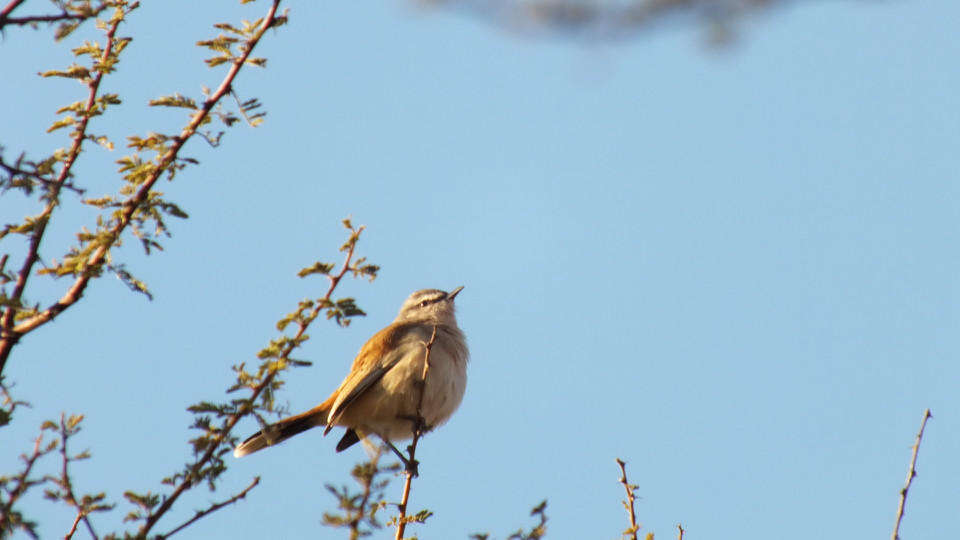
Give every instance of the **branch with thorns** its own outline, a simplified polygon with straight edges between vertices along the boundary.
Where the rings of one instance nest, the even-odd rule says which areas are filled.
[[[55,450],[56,447],[50,444],[43,446],[45,426],[35,440],[33,449],[30,454],[23,454],[19,457],[24,464],[23,469],[15,476],[11,478],[0,478],[0,536],[13,532],[18,529],[22,529],[33,538],[37,538],[35,531],[36,524],[27,520],[18,512],[14,510],[14,506],[23,495],[32,487],[44,483],[43,479],[31,479],[30,475],[36,462],[45,455]],[[12,487],[8,487],[8,483],[12,484]]]
[[[9,24],[18,26],[35,25],[42,23],[50,23],[68,21],[75,21],[82,22],[95,16],[99,11],[90,11],[83,13],[71,13],[64,9],[60,14],[37,15],[30,15],[19,17],[14,17],[10,15],[16,8],[23,4],[25,0],[11,0],[0,12],[0,29]]]
[[[120,241],[121,235],[133,222],[134,215],[154,193],[153,188],[162,175],[175,169],[181,157],[180,153],[184,146],[207,120],[214,109],[231,89],[234,81],[267,30],[283,22],[285,17],[277,13],[281,0],[273,0],[256,33],[247,39],[240,55],[231,60],[232,64],[218,88],[204,101],[178,135],[171,138],[172,144],[159,158],[155,167],[138,183],[139,187],[121,206],[115,222],[106,232],[106,238],[85,260],[84,269],[61,298],[44,309],[17,320],[18,307],[31,272],[39,256],[39,246],[53,206],[46,207],[39,217],[28,248],[27,256],[19,272],[9,304],[0,320],[0,374],[14,346],[23,335],[51,321],[79,300],[90,281],[110,258],[110,250]],[[65,183],[86,137],[86,126],[91,115],[85,114],[74,133],[73,142],[55,183],[61,186]],[[89,84],[90,90],[86,110],[92,110],[103,71],[99,71]],[[123,18],[118,17],[108,31],[108,39],[103,55],[105,60],[114,46],[114,32]],[[138,7],[140,3],[134,2],[127,7],[128,12]]]
[[[637,485],[628,483],[628,481],[625,469],[626,463],[619,458],[614,458],[620,469],[621,473],[619,481],[626,491],[627,499],[621,502],[627,512],[630,525],[627,529],[623,531],[622,535],[626,536],[632,540],[637,540],[637,534],[640,528],[636,521],[635,506],[635,501],[636,497],[635,492],[638,487]]]
[[[436,339],[438,327],[434,324],[430,339],[425,345],[424,365],[418,386],[420,390],[415,417],[411,419],[413,438],[407,449],[407,456],[399,455],[405,466],[405,481],[401,501],[398,505],[399,514],[396,519],[397,530],[396,531],[395,540],[402,540],[407,522],[423,522],[430,514],[421,512],[412,517],[407,517],[407,511],[411,487],[413,478],[418,476],[418,463],[415,458],[417,445],[422,435],[430,429],[422,415],[422,408],[426,385],[426,379],[430,365],[430,354]]]
[[[158,536],[158,540],[164,540],[189,526],[200,519],[220,509],[236,502],[241,499],[245,498],[248,492],[258,485],[260,481],[260,477],[256,476],[250,484],[244,489],[232,497],[219,503],[215,503],[201,511],[197,511],[193,517],[176,527],[169,532]]]
[[[311,322],[317,318],[322,310],[327,309],[332,305],[331,297],[344,276],[348,273],[358,273],[359,271],[353,261],[356,245],[364,226],[354,228],[346,219],[344,223],[351,231],[351,237],[342,248],[346,255],[338,273],[326,276],[329,280],[329,287],[324,297],[315,303],[309,315],[298,322],[298,328],[293,337],[285,340],[274,362],[269,363],[271,367],[258,383],[250,387],[251,392],[235,412],[227,417],[221,426],[210,430],[214,437],[203,453],[189,468],[189,473],[181,476],[173,492],[167,496],[155,511],[151,510],[136,536],[146,538],[162,516],[167,513],[180,496],[200,482],[199,473],[222,454],[222,447],[230,438],[230,434],[241,418],[253,412],[255,402],[265,392],[271,392],[274,379],[286,364],[292,362],[290,355],[306,338],[305,333]],[[235,498],[219,506],[197,516],[193,521],[233,502]],[[258,483],[254,482],[236,498],[241,498]],[[168,536],[181,529],[177,528],[166,535]]]
[[[69,438],[79,432],[79,424],[83,419],[83,415],[71,415],[61,414],[59,428],[61,463],[61,470],[60,477],[49,477],[45,478],[61,490],[57,492],[48,491],[48,496],[52,494],[75,509],[77,513],[71,529],[65,536],[65,540],[72,538],[80,522],[84,523],[91,537],[95,539],[99,538],[95,532],[89,518],[91,513],[111,510],[115,506],[103,502],[106,494],[102,493],[94,495],[84,495],[78,498],[75,493],[69,470],[69,462],[86,459],[90,456],[87,451],[72,456],[68,453],[67,444]]]
[[[17,325],[17,306],[21,303],[28,280],[36,263],[39,259],[39,248],[51,216],[58,203],[58,195],[66,183],[87,138],[87,130],[96,102],[100,86],[105,70],[100,70],[87,82],[88,92],[83,115],[72,135],[72,142],[59,173],[55,179],[47,184],[49,193],[45,207],[35,219],[35,228],[31,233],[27,253],[22,265],[16,275],[16,281],[7,307],[0,318],[0,374],[10,354],[22,335],[47,322],[69,306],[77,301],[90,278],[89,274],[83,274],[63,298],[52,306]],[[124,17],[115,17],[106,33],[107,40],[100,59],[100,63],[106,63],[113,53],[116,43],[115,34]],[[126,8],[125,14],[137,8],[139,3],[135,2]],[[11,9],[17,6],[12,3],[6,8]],[[106,249],[100,259],[106,256]]]
[[[907,496],[913,480],[917,476],[916,469],[916,462],[925,427],[928,419],[933,418],[930,409],[926,409],[912,449],[912,456],[904,487],[900,490],[900,497],[893,531],[891,536],[891,540],[899,540],[899,532],[901,523],[904,513]]]

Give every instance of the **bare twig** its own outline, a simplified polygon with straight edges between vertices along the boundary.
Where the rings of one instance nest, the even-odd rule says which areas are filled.
[[[0,510],[4,510],[0,514],[0,531],[3,531],[6,524],[6,520],[9,515],[9,511],[13,506],[16,501],[24,492],[29,487],[30,483],[27,479],[35,463],[43,454],[39,448],[43,440],[42,432],[35,440],[32,453],[28,456],[22,454],[21,458],[25,463],[25,468],[16,476],[17,485],[10,493],[10,497]]]
[[[28,178],[32,181],[40,184],[48,189],[66,189],[71,191],[78,195],[84,195],[86,190],[77,186],[71,182],[63,182],[58,184],[56,180],[45,178],[43,174],[33,171],[29,171],[19,167],[19,159],[16,165],[12,165],[6,162],[0,154],[0,169],[2,169],[9,175],[11,179],[18,176]]]
[[[425,345],[424,366],[420,382],[420,392],[413,427],[413,438],[411,443],[408,447],[407,466],[405,470],[405,481],[401,501],[398,506],[399,514],[397,518],[397,527],[395,540],[402,540],[407,522],[410,521],[406,514],[413,477],[417,476],[417,463],[415,457],[416,448],[419,440],[423,434],[425,426],[425,421],[422,415],[422,407],[426,385],[426,379],[428,372],[431,349],[435,342],[437,333],[437,326],[434,324],[430,340]]]
[[[78,513],[74,520],[70,529],[65,536],[63,540],[71,540],[76,531],[79,523],[83,519],[84,515],[83,511],[78,511]]]
[[[157,540],[163,540],[186,528],[193,523],[209,514],[214,512],[239,500],[245,498],[248,492],[258,485],[261,477],[257,476],[253,480],[246,488],[236,495],[225,501],[214,504],[202,511],[197,511],[195,516],[173,529],[168,533],[158,536]]]
[[[344,514],[324,512],[322,520],[324,526],[348,528],[350,540],[355,540],[369,536],[383,526],[376,520],[376,513],[388,504],[383,500],[385,487],[389,484],[389,480],[379,480],[378,476],[384,473],[394,473],[400,470],[401,464],[397,463],[381,468],[378,463],[383,453],[378,451],[371,456],[369,460],[355,465],[351,472],[351,476],[363,489],[359,492],[353,492],[346,486],[338,488],[328,483],[324,486],[338,501],[338,507]]]
[[[891,537],[891,540],[899,540],[899,532],[901,521],[904,515],[905,505],[909,489],[912,483],[913,478],[917,476],[916,469],[916,463],[919,449],[927,420],[932,417],[930,410],[926,408],[912,451],[912,456],[904,487],[900,490],[900,496],[895,523]]]
[[[218,430],[214,444],[210,444],[204,454],[191,467],[193,471],[198,471],[214,457],[239,420],[249,412],[251,404],[270,386],[278,371],[273,369],[253,388],[250,396],[246,401],[247,405],[236,414],[231,415]],[[314,320],[323,308],[330,305],[330,299],[335,289],[345,275],[351,271],[351,262],[355,251],[356,240],[365,228],[361,226],[354,231],[348,244],[347,253],[341,268],[337,274],[328,276],[330,284],[326,293],[322,300],[316,303],[308,320]],[[186,475],[169,496],[148,516],[138,532],[138,537],[148,537],[149,532],[183,493],[195,485],[196,480],[193,475]],[[307,324],[301,324],[294,337],[287,342],[282,351],[280,357],[286,360],[300,342],[307,328]],[[274,7],[280,2],[276,0]]]
[[[395,538],[395,540],[402,540],[405,530],[406,522],[406,511],[411,488],[413,475],[408,471],[405,474],[405,480],[401,502],[398,506],[399,514],[397,521],[397,528]]]
[[[22,406],[31,407],[28,402],[17,400],[10,394],[9,390],[13,385],[7,386],[4,382],[2,376],[0,376],[0,427],[6,424],[10,419],[18,406]]]
[[[373,493],[375,476],[379,469],[379,459],[380,455],[379,452],[370,460],[371,474],[368,480],[363,483],[363,491],[355,518],[351,520],[349,524],[351,531],[351,538],[360,538],[363,536],[360,529],[360,526],[367,512],[367,506]]]
[[[683,540],[684,533],[685,531],[683,527],[682,528],[682,524],[678,523],[677,527],[678,529],[678,540]]]
[[[625,469],[626,462],[616,457],[616,462],[620,469],[621,473],[619,481],[624,487],[627,495],[627,500],[621,501],[628,515],[630,526],[622,534],[633,540],[637,540],[637,534],[640,528],[636,521],[635,508],[635,491],[638,485],[629,484]]]
[[[26,16],[22,17],[0,17],[0,28],[8,24],[22,26],[37,23],[50,23],[68,20],[84,20],[88,18],[86,15],[74,14],[64,12],[59,14]]]
[[[22,335],[50,319],[78,299],[82,289],[78,290],[75,297],[67,304],[62,300],[52,307],[16,326],[16,314],[33,268],[39,258],[39,248],[52,212],[58,204],[59,194],[70,175],[73,167],[87,137],[86,131],[95,106],[98,92],[105,70],[97,70],[95,75],[87,84],[89,91],[84,111],[76,128],[72,133],[72,143],[57,177],[48,187],[47,203],[41,213],[35,219],[35,227],[31,234],[29,245],[25,259],[18,273],[10,299],[10,303],[0,318],[0,372],[1,374],[10,353]],[[116,17],[109,27],[106,34],[107,40],[99,61],[105,65],[113,53],[115,43],[113,38],[124,17]],[[127,14],[139,6],[139,2],[135,2],[126,9]],[[13,10],[18,5],[12,1],[3,11]],[[83,287],[90,276],[85,274],[79,278],[84,280]],[[44,313],[48,313],[45,321],[41,317]],[[54,306],[60,306],[54,313]],[[101,260],[106,253],[101,254]],[[30,323],[36,319],[36,324]]]
[[[36,480],[31,480],[29,476],[37,460],[55,449],[51,445],[41,446],[44,441],[44,427],[41,432],[35,440],[33,449],[30,455],[23,454],[19,457],[25,464],[23,470],[14,478],[16,485],[8,492],[7,501],[0,500],[0,535],[10,532],[19,524],[13,508],[21,496],[31,487],[46,482],[46,479]],[[22,522],[18,526],[23,526]]]
[[[50,23],[71,20],[82,21],[94,17],[98,11],[92,14],[90,12],[84,13],[70,13],[63,9],[60,14],[40,15],[31,15],[20,17],[11,17],[10,14],[26,0],[11,0],[0,12],[0,30],[8,24],[16,25],[20,26],[41,23]],[[101,10],[107,6],[102,6]]]
[[[83,516],[83,510],[77,503],[68,469],[70,460],[67,447],[67,441],[70,435],[67,423],[66,413],[61,413],[60,426],[59,425],[61,441],[60,447],[61,461],[61,477],[57,482],[63,490],[65,502],[77,508],[79,513],[77,519],[78,523]]]
[[[26,0],[11,0],[0,12],[0,27],[1,29],[5,21],[9,20],[9,14]]]
[[[246,122],[251,127],[256,127],[266,113],[262,112],[251,115],[249,111],[256,109],[260,107],[259,101],[255,99],[243,102],[235,90],[231,89],[230,92],[236,102],[237,108]]]
[[[63,501],[77,510],[77,515],[74,523],[69,533],[65,536],[65,540],[69,539],[75,532],[77,525],[82,521],[85,525],[91,537],[95,540],[99,538],[95,532],[89,518],[89,513],[99,508],[109,508],[113,506],[99,507],[95,504],[91,505],[78,500],[73,489],[72,481],[69,472],[69,463],[74,460],[83,458],[70,457],[68,450],[68,439],[78,431],[76,427],[82,416],[68,418],[65,413],[61,413],[59,429],[60,441],[59,449],[61,456],[61,478],[47,477],[48,480],[60,487],[63,493],[60,497]]]

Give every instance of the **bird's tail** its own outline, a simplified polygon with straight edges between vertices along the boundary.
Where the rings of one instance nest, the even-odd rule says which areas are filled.
[[[311,428],[322,425],[326,425],[327,418],[329,411],[329,405],[325,403],[319,406],[300,414],[283,419],[271,425],[265,430],[259,431],[237,446],[233,453],[235,457],[239,458],[281,442]]]

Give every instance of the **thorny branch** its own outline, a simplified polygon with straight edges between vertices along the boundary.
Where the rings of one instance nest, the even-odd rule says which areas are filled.
[[[397,518],[397,527],[395,540],[402,540],[406,524],[411,520],[406,514],[413,477],[417,475],[417,463],[415,457],[416,448],[420,437],[424,434],[425,421],[422,415],[422,407],[426,385],[426,379],[430,364],[430,354],[437,335],[437,326],[434,324],[430,340],[425,345],[424,366],[419,384],[420,392],[412,429],[413,435],[412,443],[408,446],[407,466],[405,470],[405,481],[401,501],[398,506],[399,514]]]
[[[69,437],[76,433],[76,425],[82,417],[72,417],[68,420],[66,414],[61,414],[60,424],[59,428],[61,441],[60,447],[61,461],[61,478],[47,478],[62,489],[60,496],[62,500],[77,510],[77,514],[70,532],[65,536],[65,540],[72,537],[80,521],[83,521],[91,537],[95,539],[99,538],[95,532],[89,520],[89,512],[112,508],[112,505],[106,505],[98,504],[99,500],[78,500],[74,492],[71,478],[68,471],[69,462],[78,459],[83,459],[84,453],[79,457],[72,457],[68,454],[67,443]]]
[[[164,540],[184,529],[195,522],[209,514],[214,512],[239,500],[245,498],[248,492],[260,483],[260,477],[256,476],[253,480],[244,490],[225,501],[214,504],[202,511],[197,511],[193,517],[167,533],[157,537],[158,540]]]
[[[930,410],[926,408],[912,451],[912,456],[904,487],[900,490],[900,497],[893,531],[891,536],[891,540],[899,540],[899,531],[902,518],[903,518],[907,496],[913,480],[916,475],[916,463],[919,449],[927,420],[932,417]]]
[[[200,458],[190,468],[192,474],[187,475],[181,479],[172,493],[164,499],[157,509],[149,514],[138,532],[138,537],[148,537],[149,532],[182,494],[196,484],[195,474],[211,461],[239,420],[250,412],[252,405],[265,390],[269,388],[279,370],[271,369],[261,382],[253,387],[250,395],[237,413],[230,415],[221,427],[217,429],[215,439]],[[362,226],[353,231],[347,245],[347,253],[338,274],[328,276],[330,283],[326,294],[314,307],[308,320],[312,321],[319,315],[320,311],[331,304],[330,299],[334,291],[344,276],[353,270],[351,264],[354,254],[357,240],[364,228]],[[287,341],[280,354],[280,359],[287,359],[301,341],[309,323],[301,323],[293,338]],[[276,1],[274,7],[280,2]]]
[[[20,17],[0,17],[0,27],[10,24],[22,26],[37,23],[47,23],[58,22],[68,20],[83,20],[89,17],[84,15],[65,13],[58,14],[44,15],[39,15]]]
[[[70,176],[74,163],[81,152],[86,135],[88,124],[95,106],[98,92],[105,70],[97,70],[95,75],[88,84],[89,91],[84,111],[78,124],[72,135],[72,143],[58,175],[48,186],[47,202],[42,212],[36,217],[26,256],[17,276],[9,303],[0,320],[0,374],[2,372],[10,353],[22,335],[50,320],[67,307],[78,300],[90,277],[87,273],[82,275],[64,298],[43,312],[32,317],[17,325],[16,315],[33,268],[39,258],[39,248],[52,213],[59,203],[59,193]],[[105,64],[113,53],[115,42],[115,34],[124,17],[115,17],[107,31],[107,40],[99,62]],[[140,4],[136,2],[126,9],[126,14],[137,8]],[[4,11],[11,10],[17,6],[12,1]],[[105,248],[96,264],[101,263],[106,253]]]
[[[0,376],[0,427],[8,424],[17,407],[22,406],[29,407],[29,403],[15,399],[9,392],[9,388],[12,387],[12,383],[9,387],[4,383],[2,376]],[[0,271],[2,271],[3,261],[0,261]]]
[[[0,539],[19,529],[32,538],[37,538],[36,529],[37,524],[24,518],[22,514],[14,508],[18,500],[31,488],[42,485],[53,486],[44,490],[44,495],[47,499],[64,502],[75,509],[77,513],[75,520],[65,539],[71,538],[80,522],[84,521],[92,539],[99,539],[86,517],[91,513],[109,510],[114,506],[102,502],[106,496],[102,493],[77,496],[74,491],[69,471],[69,462],[85,459],[88,455],[87,451],[71,456],[68,451],[68,440],[80,431],[79,425],[83,419],[83,415],[70,415],[62,414],[59,423],[52,421],[45,421],[41,426],[39,436],[35,439],[32,453],[20,455],[25,467],[14,477],[0,476]],[[47,475],[37,478],[29,477],[39,459],[58,450],[62,459],[60,476]],[[46,431],[54,432],[52,440],[45,440]]]
[[[629,537],[632,540],[637,540],[637,533],[641,527],[636,523],[635,504],[635,491],[638,485],[629,484],[627,478],[625,468],[626,462],[616,457],[616,462],[620,469],[621,473],[619,481],[623,486],[627,495],[627,500],[621,501],[628,514],[630,525],[622,534]]]
[[[30,524],[18,523],[17,515],[12,511],[14,506],[21,496],[32,486],[44,482],[40,480],[30,480],[29,476],[37,460],[54,449],[49,447],[41,448],[45,434],[41,433],[35,440],[33,449],[30,455],[21,455],[21,459],[25,464],[23,470],[14,478],[15,484],[8,492],[6,501],[0,500],[0,535],[11,532],[17,527],[26,527],[28,534],[32,532]]]
[[[18,177],[24,177],[44,186],[48,191],[52,189],[66,189],[71,191],[78,195],[85,195],[85,190],[68,181],[58,184],[54,181],[43,177],[43,175],[37,172],[26,170],[20,167],[23,158],[22,157],[12,164],[7,162],[3,158],[0,153],[0,169],[3,169],[11,178]],[[1,153],[4,147],[0,147]],[[0,266],[1,271],[3,265]]]
[[[383,500],[385,487],[389,484],[389,480],[379,480],[378,476],[384,473],[394,473],[400,469],[400,463],[396,463],[380,468],[379,461],[382,452],[376,452],[369,460],[356,464],[351,472],[351,476],[362,488],[360,492],[351,492],[347,485],[339,489],[329,483],[324,486],[338,501],[338,505],[343,514],[323,512],[323,526],[349,528],[349,540],[357,540],[371,535],[374,530],[383,527],[376,519],[377,512],[387,506],[387,502]]]
[[[11,0],[0,12],[0,31],[8,24],[20,26],[67,21],[83,21],[91,18],[97,15],[100,11],[91,9],[89,5],[85,6],[86,10],[72,13],[65,8],[65,6],[61,6],[61,12],[57,14],[37,15],[30,15],[19,17],[14,17],[10,14],[21,5],[26,0]]]
[[[277,11],[281,0],[273,0],[270,7],[257,32],[247,40],[241,54],[233,60],[229,70],[217,89],[206,99],[168,149],[160,158],[156,166],[142,182],[138,190],[123,203],[117,221],[107,232],[107,237],[88,258],[85,265],[87,269],[78,276],[72,285],[60,299],[45,309],[15,324],[15,314],[17,310],[13,305],[9,305],[0,322],[0,374],[10,353],[21,336],[49,322],[80,299],[91,278],[107,260],[110,251],[131,222],[135,212],[148,200],[154,185],[175,163],[182,148],[204,123],[213,109],[230,90],[233,82],[266,31],[277,23]],[[14,304],[19,303],[31,270],[38,256],[38,249],[46,216],[41,215],[40,232],[34,234],[26,261],[18,276],[12,299]],[[62,185],[80,149],[86,124],[86,117],[78,128],[74,141],[74,146],[58,180]],[[92,106],[96,88],[92,86],[88,109]],[[112,48],[112,39],[107,44],[104,55]],[[99,84],[100,73],[94,80]],[[129,9],[137,7],[139,3],[134,3]],[[112,38],[114,28],[107,34]]]

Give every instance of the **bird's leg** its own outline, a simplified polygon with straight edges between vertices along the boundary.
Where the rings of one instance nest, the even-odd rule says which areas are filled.
[[[401,452],[388,440],[384,440],[384,443],[394,452],[404,465],[404,470],[416,478],[418,475],[418,468],[419,462],[415,460],[410,460]]]

